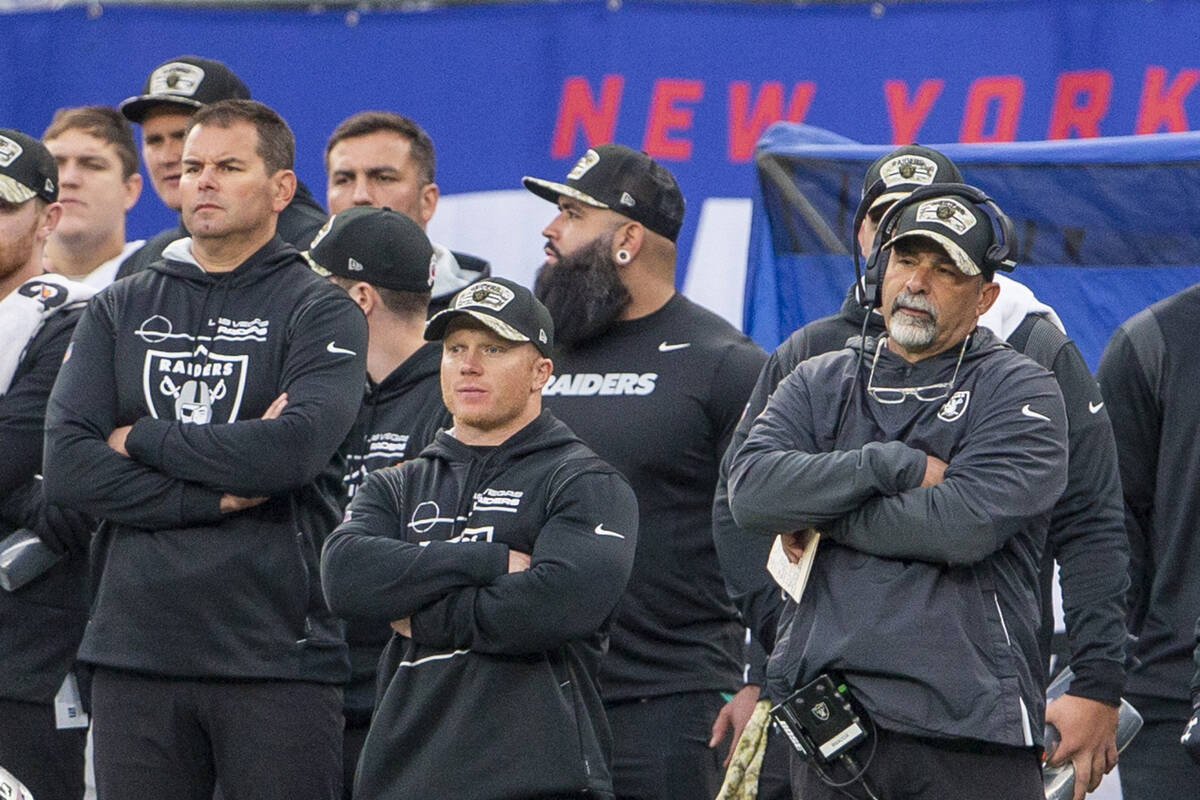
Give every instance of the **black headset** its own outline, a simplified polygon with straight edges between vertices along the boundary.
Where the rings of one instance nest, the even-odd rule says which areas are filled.
[[[887,259],[881,256],[882,250],[891,240],[903,209],[928,199],[946,196],[962,198],[983,211],[991,226],[993,241],[985,254],[981,268],[992,273],[999,271],[1011,272],[1015,266],[1014,249],[1016,238],[1013,223],[986,193],[976,187],[961,183],[937,183],[920,187],[891,205],[881,219],[862,274],[856,273],[865,287],[861,303],[868,308],[878,308],[882,301],[881,290]],[[855,217],[855,232],[865,217],[871,203],[883,192],[872,186],[865,196]],[[873,279],[863,280],[876,271]]]

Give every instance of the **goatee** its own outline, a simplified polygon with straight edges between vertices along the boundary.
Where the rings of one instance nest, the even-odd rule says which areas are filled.
[[[630,302],[631,298],[618,273],[618,267],[611,254],[612,238],[611,234],[596,240],[569,256],[560,255],[556,263],[544,265],[538,272],[533,293],[548,308],[555,325],[555,340],[561,346],[571,348],[598,336],[608,329]]]

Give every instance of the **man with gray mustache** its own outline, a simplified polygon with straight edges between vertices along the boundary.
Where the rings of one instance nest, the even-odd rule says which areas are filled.
[[[959,183],[927,187],[896,203],[880,222],[878,301],[887,333],[853,340],[848,348],[803,361],[775,390],[731,464],[730,509],[743,530],[770,534],[816,530],[822,535],[801,601],[783,608],[767,675],[767,692],[775,702],[827,676],[857,700],[867,741],[849,745],[855,763],[792,757],[792,791],[805,800],[830,800],[839,796],[920,799],[1033,800],[1043,796],[1040,760],[1044,708],[1037,638],[1039,563],[1053,507],[1066,485],[1067,427],[1063,398],[1051,373],[976,324],[999,294],[994,271],[1010,269],[1011,226],[979,191]],[[783,533],[785,551],[794,563],[803,555],[804,534]]]

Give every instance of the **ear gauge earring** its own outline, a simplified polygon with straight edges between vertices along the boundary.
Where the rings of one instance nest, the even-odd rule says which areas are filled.
[[[628,264],[631,260],[632,256],[626,249],[619,249],[616,254],[616,260],[620,265]]]

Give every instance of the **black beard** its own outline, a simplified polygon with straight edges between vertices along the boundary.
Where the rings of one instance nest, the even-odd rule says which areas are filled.
[[[544,265],[539,271],[535,280],[534,295],[547,307],[555,324],[555,340],[558,345],[570,348],[601,335],[616,320],[631,300],[629,292],[619,277],[617,265],[611,255],[611,236],[602,237],[569,256],[559,256],[557,263]]]

